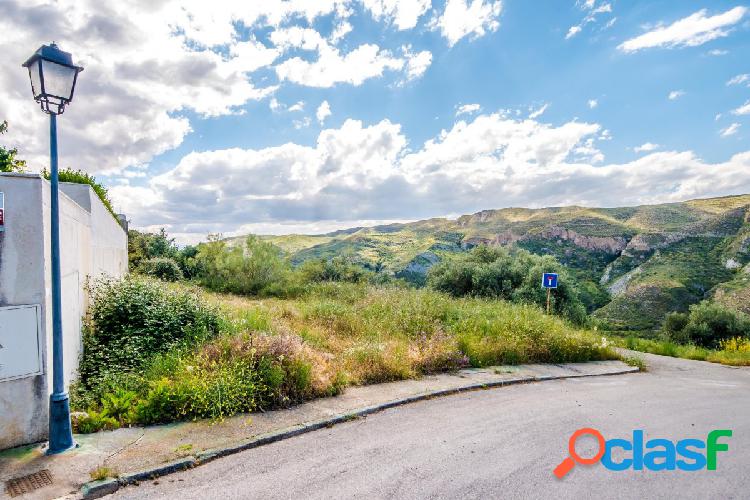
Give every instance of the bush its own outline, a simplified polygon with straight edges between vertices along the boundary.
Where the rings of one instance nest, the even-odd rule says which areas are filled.
[[[536,256],[524,250],[511,251],[504,248],[495,248],[481,246],[474,249],[469,253],[457,256],[439,263],[431,269],[428,275],[428,285],[434,289],[448,293],[454,297],[469,296],[500,299],[521,303],[532,303],[546,307],[546,290],[541,287],[541,280],[543,272],[557,272],[560,276],[558,288],[552,292],[551,302],[552,310],[578,324],[584,324],[587,320],[586,309],[580,298],[576,281],[559,262],[550,256]]]
[[[139,272],[146,275],[155,277],[162,280],[174,282],[183,278],[183,274],[179,266],[173,259],[164,257],[157,257],[141,261],[138,267]]]
[[[74,432],[81,434],[85,434],[97,432],[101,430],[114,430],[119,428],[120,426],[119,422],[114,418],[108,416],[101,412],[97,412],[92,410],[77,418],[72,419],[72,424]]]
[[[163,423],[178,420],[204,418],[219,419],[239,413],[268,408],[287,406],[313,397],[338,393],[343,385],[337,373],[322,373],[323,366],[297,337],[247,334],[221,338],[206,344],[193,353],[183,356],[175,363],[165,358],[156,360],[151,369],[152,375],[160,371],[161,376],[150,381],[145,393],[133,410],[133,421],[143,424]]]
[[[685,313],[674,312],[667,315],[664,322],[663,330],[670,339],[675,340],[688,340],[682,337],[682,333],[689,321],[689,315]]]
[[[366,281],[371,274],[362,267],[353,263],[352,261],[344,257],[339,256],[328,260],[324,258],[305,261],[298,270],[303,281],[309,283],[332,281],[359,283]]]
[[[282,257],[281,250],[272,244],[252,235],[247,238],[243,245],[229,248],[225,242],[215,235],[206,243],[199,244],[195,259],[200,270],[198,278],[202,285],[214,291],[235,293],[244,295],[283,296],[289,292],[291,281],[291,265]]]
[[[110,213],[119,223],[119,220],[115,213],[108,195],[108,189],[101,183],[97,181],[95,177],[82,170],[75,170],[71,168],[65,168],[58,171],[58,178],[60,182],[65,182],[81,184],[88,184],[93,190]],[[42,172],[43,177],[49,181],[51,173],[45,168]]]
[[[750,319],[747,315],[728,309],[721,305],[706,300],[698,304],[691,305],[688,314],[673,313],[668,316],[663,328],[667,337],[674,341],[684,343],[693,343],[699,346],[710,348],[717,348],[723,340],[739,337],[750,337]]]
[[[164,284],[144,277],[131,276],[121,281],[105,279],[96,282],[90,291],[91,303],[83,334],[83,351],[80,364],[80,385],[89,389],[106,381],[135,371],[154,355],[182,345],[189,345],[216,334],[219,329],[220,318],[217,309],[207,305],[198,293],[190,290],[165,288]]]

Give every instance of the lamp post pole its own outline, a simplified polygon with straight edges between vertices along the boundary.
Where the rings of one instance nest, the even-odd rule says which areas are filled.
[[[72,432],[69,397],[65,387],[61,293],[60,230],[59,215],[59,181],[56,118],[72,100],[78,74],[84,69],[73,64],[72,54],[60,50],[56,43],[42,45],[22,66],[28,69],[33,97],[50,119],[50,226],[52,310],[52,375],[53,389],[49,401],[49,445],[47,451],[48,455],[60,453],[75,447]]]
[[[49,446],[46,454],[56,454],[67,450],[75,446],[72,434],[68,393],[65,391],[64,374],[61,291],[60,248],[59,221],[59,192],[56,114],[50,114],[50,181],[51,185],[50,198],[51,256],[52,303],[53,384],[53,391],[50,396],[49,413]]]

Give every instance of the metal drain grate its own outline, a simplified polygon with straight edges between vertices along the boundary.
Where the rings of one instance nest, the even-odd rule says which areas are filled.
[[[6,491],[11,497],[15,497],[41,488],[52,484],[52,476],[49,470],[45,469],[26,476],[12,479],[6,482]]]

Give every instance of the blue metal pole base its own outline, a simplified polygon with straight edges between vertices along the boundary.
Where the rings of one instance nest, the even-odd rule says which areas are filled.
[[[73,438],[70,416],[69,397],[67,393],[54,393],[50,395],[49,414],[49,445],[46,454],[51,455],[61,453],[76,447],[76,444]]]

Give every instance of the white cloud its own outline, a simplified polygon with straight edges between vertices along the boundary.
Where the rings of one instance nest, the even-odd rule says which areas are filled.
[[[307,86],[324,88],[331,87],[339,83],[346,83],[357,86],[368,79],[382,76],[385,71],[405,71],[407,79],[416,78],[422,74],[431,60],[431,55],[427,50],[416,54],[405,53],[401,58],[375,44],[363,44],[344,55],[313,29],[294,26],[277,30],[271,33],[270,38],[273,43],[282,50],[300,49],[317,53],[317,59],[311,61],[299,56],[291,57],[276,65],[275,69],[279,79]]]
[[[592,109],[596,108],[598,105],[598,100],[596,99],[589,99],[587,103],[589,108]]]
[[[612,14],[612,7],[610,3],[606,2],[596,5],[596,1],[592,0],[590,1],[578,2],[579,7],[586,12],[586,15],[582,21],[577,25],[571,26],[566,34],[565,39],[569,39],[581,33],[584,27],[591,23],[595,23],[596,19],[599,14]],[[603,30],[610,28],[616,22],[616,18],[611,18],[602,29]]]
[[[625,164],[606,163],[596,144],[605,133],[599,124],[571,121],[556,127],[530,119],[511,119],[508,113],[481,114],[470,121],[461,121],[420,146],[407,148],[408,142],[399,125],[386,120],[367,126],[356,120],[347,120],[341,128],[322,130],[314,147],[289,143],[257,150],[232,149],[192,153],[184,157],[175,168],[151,180],[147,187],[115,186],[111,191],[118,204],[125,202],[136,226],[167,226],[172,233],[193,237],[216,231],[228,233],[250,223],[266,232],[284,232],[285,226],[309,223],[309,228],[359,225],[360,221],[416,219],[444,214],[470,213],[484,208],[508,206],[557,206],[570,204],[612,206],[685,200],[690,198],[750,192],[750,151],[737,154],[724,162],[706,163],[690,151],[653,152]]]
[[[377,20],[385,19],[392,23],[400,30],[404,30],[414,28],[417,24],[419,18],[429,10],[431,6],[431,0],[363,0],[364,6],[372,13],[373,17]]]
[[[727,55],[728,51],[727,50],[717,49],[713,49],[708,51],[708,55],[715,56],[720,56]]]
[[[674,100],[678,99],[686,94],[685,91],[681,90],[672,90],[668,95],[668,99],[670,100]]]
[[[301,119],[295,120],[292,122],[295,129],[299,130],[300,129],[309,127],[311,123],[311,118],[306,116]]]
[[[734,135],[738,132],[741,125],[738,123],[732,123],[732,124],[725,128],[721,130],[720,131],[720,135],[723,137],[728,137]]]
[[[750,115],[750,100],[748,100],[741,106],[733,110],[732,111],[733,114],[738,115]]]
[[[330,106],[327,100],[324,100],[319,106],[316,111],[316,117],[319,123],[322,125],[326,119],[328,117],[332,114]]]
[[[745,6],[738,6],[727,11],[713,16],[707,16],[707,10],[703,9],[677,21],[668,26],[660,26],[648,32],[624,42],[617,47],[622,51],[633,52],[648,48],[669,48],[698,46],[718,38],[727,36],[732,26],[740,22],[748,10]]]
[[[542,115],[548,108],[550,104],[546,103],[534,111],[529,114],[529,118],[531,119],[535,119]]]
[[[576,25],[570,27],[565,37],[565,39],[569,39],[580,33],[582,31],[582,27],[578,25]]]
[[[426,71],[432,63],[432,53],[426,50],[415,53],[412,52],[410,46],[405,46],[401,48],[407,61],[406,68],[406,82],[420,78]]]
[[[633,148],[633,149],[636,153],[645,152],[650,152],[655,150],[661,147],[657,144],[647,142],[639,146]]]
[[[334,29],[329,38],[331,44],[335,45],[345,37],[349,33],[353,30],[352,25],[347,21],[341,21]]]
[[[185,112],[191,111],[203,116],[217,116],[235,113],[247,102],[268,97],[276,88],[259,86],[246,73],[273,62],[277,52],[252,39],[240,42],[222,28],[211,28],[188,16],[192,5],[167,1],[153,2],[146,11],[122,2],[27,2],[4,0],[0,20],[0,52],[7,61],[24,61],[43,40],[55,39],[62,49],[72,53],[75,60],[86,68],[79,79],[74,100],[59,123],[62,163],[96,173],[114,173],[132,165],[143,165],[157,155],[178,146],[192,129]],[[35,171],[48,165],[46,119],[30,98],[28,75],[18,68],[0,73],[0,115],[11,123],[15,137],[23,137],[23,155]],[[221,35],[231,48],[223,55],[206,48]]]
[[[475,104],[466,104],[458,106],[456,110],[456,116],[459,116],[463,114],[472,114],[481,111],[482,107],[478,104],[474,103]]]
[[[749,87],[750,85],[750,74],[740,74],[730,79],[726,84],[727,86],[736,85],[741,85],[747,82]]]
[[[447,0],[445,9],[442,15],[433,19],[430,24],[432,28],[440,31],[443,36],[447,39],[449,46],[453,46],[464,37],[469,36],[473,39],[483,36],[488,32],[495,32],[499,27],[499,19],[502,9],[502,2],[498,0],[494,1],[476,0]]]
[[[299,101],[289,107],[288,110],[290,112],[299,112],[304,111],[304,107],[305,105],[304,101]]]

